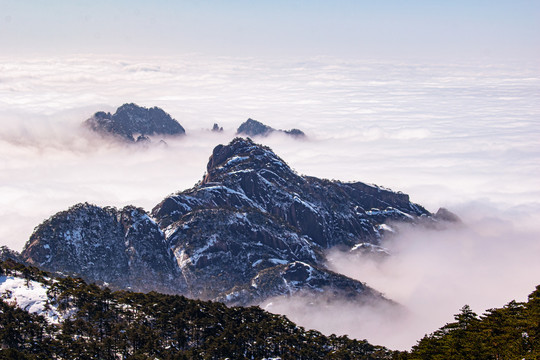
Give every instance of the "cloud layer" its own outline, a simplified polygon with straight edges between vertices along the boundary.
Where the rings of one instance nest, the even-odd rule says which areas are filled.
[[[516,282],[515,277],[525,279],[525,273],[538,274],[527,261],[540,250],[534,241],[540,234],[532,216],[540,215],[540,123],[540,74],[535,66],[524,64],[444,64],[349,62],[326,58],[292,61],[264,61],[251,58],[203,58],[194,55],[174,58],[149,58],[133,59],[84,57],[39,59],[16,62],[0,58],[0,243],[20,251],[35,226],[49,216],[76,203],[87,201],[100,205],[139,205],[148,210],[171,192],[186,189],[202,178],[213,146],[230,141],[240,123],[251,117],[279,129],[301,128],[309,137],[301,142],[278,134],[258,141],[270,147],[300,173],[345,181],[357,180],[389,187],[410,194],[412,200],[435,212],[441,205],[449,208],[465,219],[466,227],[438,232],[401,228],[400,236],[388,245],[397,255],[379,265],[334,254],[333,267],[370,284],[410,308],[411,317],[427,316],[432,322],[417,321],[419,331],[409,332],[415,339],[439,326],[467,302],[479,313],[487,306],[498,306],[515,297],[524,296],[532,289],[533,279]],[[168,140],[169,146],[143,149],[110,143],[86,133],[79,125],[97,110],[112,111],[125,102],[161,107],[185,126],[188,135],[178,140]],[[356,331],[362,327],[342,321],[335,324],[354,336],[369,337]],[[410,338],[384,342],[385,336],[373,339],[385,345],[409,346]],[[428,301],[431,314],[418,314],[416,306]],[[208,131],[217,122],[226,132],[217,135]]]

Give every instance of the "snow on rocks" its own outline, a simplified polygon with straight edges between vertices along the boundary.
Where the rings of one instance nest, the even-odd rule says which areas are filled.
[[[48,287],[40,282],[12,276],[0,276],[0,296],[6,301],[14,304],[21,309],[31,313],[44,316],[49,323],[53,324],[57,324],[66,317],[66,313],[60,313],[55,305],[49,304],[49,300],[47,295]]]

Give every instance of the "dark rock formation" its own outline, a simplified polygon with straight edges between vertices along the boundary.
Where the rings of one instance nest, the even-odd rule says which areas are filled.
[[[112,135],[127,141],[132,142],[143,140],[148,140],[148,136],[157,135],[175,136],[185,134],[185,130],[179,123],[163,110],[157,107],[149,108],[140,107],[134,103],[121,105],[114,114],[102,112],[98,112],[84,123],[90,129],[103,135]]]
[[[299,137],[305,137],[305,133],[298,129],[294,128],[290,130],[284,130],[285,133],[292,136]]]
[[[325,267],[324,250],[336,246],[348,249],[358,248],[359,244],[379,244],[386,221],[427,222],[432,215],[420,206],[410,202],[407,195],[361,183],[345,183],[298,175],[270,149],[243,138],[236,138],[228,145],[218,145],[209,160],[205,178],[192,188],[167,197],[154,208],[150,217],[140,209],[129,207],[119,210],[82,204],[52,217],[37,228],[21,255],[26,261],[53,271],[66,271],[80,274],[88,279],[106,281],[118,287],[129,286],[137,290],[168,289],[191,297],[220,300],[230,304],[258,304],[272,296],[280,295],[329,293],[359,300],[384,299],[382,295],[359,282],[331,272]]]
[[[455,214],[445,208],[439,208],[439,209],[434,216],[435,219],[444,221],[449,222],[457,223],[461,223],[461,219]]]
[[[129,206],[119,210],[109,207],[102,208],[85,203],[76,205],[68,210],[54,215],[39,226],[32,235],[22,251],[22,256],[29,263],[47,270],[81,275],[88,279],[109,283],[127,288],[173,292],[180,292],[185,287],[174,266],[172,255],[158,226],[142,209]],[[175,276],[174,282],[170,281]]]
[[[0,249],[0,261],[6,261],[10,260],[15,262],[22,263],[24,264],[25,262],[19,253],[15,251],[10,249],[6,246],[1,246]]]
[[[223,132],[223,127],[218,127],[220,126],[216,123],[214,123],[212,130],[214,132]]]
[[[276,131],[280,132],[296,137],[305,137],[305,133],[298,129],[284,130],[277,130],[258,121],[250,118],[245,122],[243,122],[237,130],[237,135],[243,135],[252,137],[257,136],[267,136]]]

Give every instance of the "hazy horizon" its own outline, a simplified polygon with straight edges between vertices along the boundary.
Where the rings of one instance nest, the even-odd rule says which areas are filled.
[[[13,56],[28,56],[82,54],[164,55],[173,56],[189,53],[201,53],[210,56],[245,56],[277,58],[293,56],[306,57],[321,55],[374,60],[427,59],[434,60],[479,59],[488,60],[497,59],[538,60],[540,52],[539,32],[540,3],[531,0],[457,1],[450,2],[418,0],[404,2],[395,0],[373,1],[359,0],[317,1],[262,1],[254,2],[245,0],[192,2],[184,1],[171,2],[160,0],[150,3],[142,1],[81,1],[73,2],[58,0],[50,2],[1,0],[0,43],[4,53]]]

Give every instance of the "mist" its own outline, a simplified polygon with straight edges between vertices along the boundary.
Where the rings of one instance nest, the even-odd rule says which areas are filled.
[[[270,147],[300,174],[339,180],[372,183],[409,194],[411,200],[433,212],[444,206],[460,216],[464,224],[437,231],[394,224],[398,235],[384,241],[392,256],[380,262],[336,252],[328,253],[328,267],[366,283],[401,305],[400,313],[340,304],[306,312],[305,299],[274,300],[270,310],[285,313],[304,326],[365,339],[394,348],[408,348],[424,335],[445,324],[466,303],[479,313],[490,307],[501,306],[512,299],[524,300],[536,284],[540,213],[540,105],[540,74],[535,63],[447,63],[348,61],[332,58],[286,59],[270,61],[253,58],[208,58],[195,55],[185,55],[173,58],[69,57],[17,61],[0,58],[0,244],[20,251],[36,226],[48,217],[82,201],[104,206],[138,205],[148,211],[170,193],[186,189],[202,179],[213,147],[230,142],[240,124],[250,117],[278,129],[300,128],[308,137],[301,141],[279,134],[254,140]],[[186,136],[167,140],[168,147],[157,146],[157,140],[147,147],[131,146],[98,137],[81,128],[82,122],[98,111],[112,111],[125,102],[162,107],[186,129]],[[214,122],[225,128],[223,134],[209,132]]]
[[[481,213],[477,204],[460,209],[460,214],[466,221],[459,224],[444,224],[444,228],[427,228],[421,225],[390,224],[396,233],[386,238],[381,245],[391,254],[385,257],[355,254],[332,250],[327,252],[327,265],[332,270],[363,282],[380,291],[388,298],[398,302],[397,306],[382,304],[361,305],[342,300],[334,300],[329,303],[321,302],[324,306],[311,306],[312,300],[299,296],[275,298],[265,302],[262,306],[271,312],[287,314],[292,320],[307,328],[315,328],[326,334],[347,335],[394,349],[408,350],[425,335],[435,331],[446,323],[454,321],[453,317],[466,303],[479,315],[488,309],[502,306],[513,300],[524,301],[539,283],[540,265],[537,260],[540,249],[538,238],[540,227],[535,221],[540,213],[538,209],[505,215],[483,203],[485,207]]]

